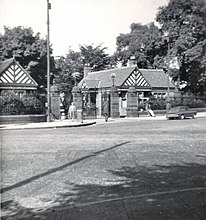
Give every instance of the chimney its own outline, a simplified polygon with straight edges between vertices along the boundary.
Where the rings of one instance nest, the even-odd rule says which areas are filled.
[[[131,56],[127,63],[127,66],[131,66],[136,65],[136,61],[135,56]]]
[[[88,73],[92,72],[91,71],[91,69],[90,64],[89,66],[88,64],[84,66],[84,78],[88,76]]]

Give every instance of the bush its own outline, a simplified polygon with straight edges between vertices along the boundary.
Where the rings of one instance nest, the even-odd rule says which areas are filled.
[[[18,94],[17,92],[13,91],[4,91],[1,93],[0,100],[0,114],[3,115],[14,115],[33,114],[41,114],[45,112],[45,110],[44,103],[41,102],[34,93],[28,94]]]
[[[188,104],[189,107],[194,108],[206,107],[206,101],[199,99],[195,100],[190,100],[190,102]]]
[[[154,110],[161,110],[166,109],[166,103],[164,99],[155,99],[148,102],[151,104],[151,108]]]
[[[191,108],[197,108],[206,107],[206,101],[199,99],[183,98],[182,100],[178,99],[176,100],[172,100],[171,103],[172,107],[181,105],[185,105]]]
[[[41,101],[35,97],[31,96],[23,96],[22,98],[22,102],[24,106],[24,114],[35,114],[42,113],[43,109],[43,105]]]

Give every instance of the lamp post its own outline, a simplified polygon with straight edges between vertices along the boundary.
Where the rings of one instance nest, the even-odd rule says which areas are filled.
[[[139,113],[138,109],[139,103],[139,94],[137,90],[137,78],[138,72],[136,71],[134,72],[135,76],[135,87],[137,94],[137,117],[139,117]]]
[[[169,70],[169,64],[170,48],[170,43],[169,32],[166,32],[164,35],[167,42],[167,63],[166,61],[167,65],[167,94],[166,107],[166,111],[168,114],[171,105],[170,104],[170,85]]]
[[[116,75],[115,73],[111,73],[112,84],[113,88],[115,84],[114,82]]]
[[[51,107],[50,92],[50,53],[49,46],[50,42],[49,35],[49,9],[51,9],[51,4],[50,6],[49,0],[47,0],[47,122],[50,122],[51,121],[50,112]]]

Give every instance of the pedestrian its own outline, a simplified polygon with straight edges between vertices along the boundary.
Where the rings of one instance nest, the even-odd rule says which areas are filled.
[[[151,105],[147,102],[146,101],[145,110],[147,112],[147,116],[150,117],[155,117],[155,115],[152,109],[151,110]]]
[[[109,105],[108,100],[104,100],[103,105],[103,113],[105,120],[105,122],[107,122],[109,117]]]
[[[72,102],[69,108],[69,115],[72,120],[75,118],[76,111],[76,107],[73,102]]]

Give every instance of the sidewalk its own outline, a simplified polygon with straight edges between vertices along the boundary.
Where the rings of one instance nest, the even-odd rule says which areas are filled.
[[[178,220],[206,220],[206,205],[205,201],[206,193],[206,187],[199,187],[195,188],[183,189],[159,192],[151,193],[147,194],[147,193],[134,196],[109,199],[106,200],[75,204],[68,206],[64,206],[56,208],[55,207],[49,210],[41,212],[30,212],[26,214],[24,213],[17,215],[13,218],[13,216],[9,217],[3,217],[2,220],[10,220],[14,219],[29,220],[61,220],[65,219],[72,220],[145,220],[165,220],[169,219]]]
[[[136,196],[126,197],[108,200],[97,202],[93,202],[86,204],[77,204],[72,208],[61,207],[63,208],[59,210],[54,209],[49,213],[42,213],[42,215],[39,215],[39,219],[52,220],[60,219],[79,220],[137,220],[141,220],[145,219],[150,220],[157,220],[161,219],[164,220],[168,219],[181,220],[185,219],[189,220],[202,219],[202,220],[206,218],[206,214],[205,211],[206,207],[205,200],[206,192],[206,188],[196,188],[176,191],[155,193]],[[38,215],[30,220],[35,220]],[[28,220],[26,217],[25,220]]]
[[[156,117],[151,117],[143,116],[132,118],[110,118],[109,117],[108,122],[105,122],[104,118],[92,119],[83,120],[83,122],[76,120],[72,121],[72,120],[65,119],[67,120],[61,120],[50,122],[31,123],[19,124],[0,124],[0,130],[15,130],[34,129],[52,129],[70,127],[77,127],[88,126],[96,124],[101,124],[108,123],[106,124],[113,123],[119,123],[129,121],[133,121],[152,120],[166,120],[166,119],[165,115],[156,115]],[[206,112],[198,112],[197,117],[197,118],[206,117]]]
[[[68,120],[68,119],[66,120],[62,120],[50,122],[31,123],[19,124],[4,124],[0,125],[0,130],[16,130],[33,129],[52,129],[68,127],[76,127],[87,126],[91,125],[96,124],[95,118],[94,120],[86,120],[82,122],[75,120],[77,121]]]

